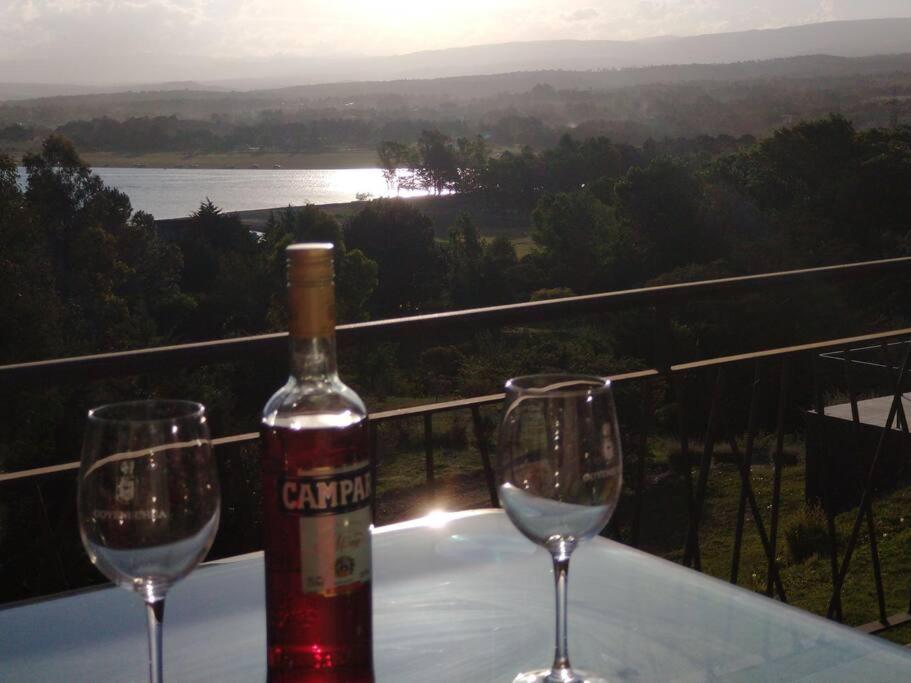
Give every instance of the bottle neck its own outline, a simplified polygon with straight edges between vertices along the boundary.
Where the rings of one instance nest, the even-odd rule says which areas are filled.
[[[298,337],[292,336],[290,340],[291,364],[291,376],[299,382],[328,382],[338,379],[336,360],[336,345],[334,333],[323,336],[315,337]]]

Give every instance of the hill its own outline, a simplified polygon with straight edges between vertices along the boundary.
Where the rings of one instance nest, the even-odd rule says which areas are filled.
[[[779,28],[678,37],[674,36],[629,41],[607,40],[554,40],[480,45],[368,58],[302,58],[285,56],[244,61],[200,62],[191,58],[172,59],[172,78],[195,80],[181,84],[179,90],[257,90],[345,81],[389,81],[485,75],[518,72],[611,70],[664,65],[736,63],[823,54],[838,57],[863,57],[911,52],[911,17],[829,22]],[[96,92],[100,84],[73,85],[15,84],[23,70],[21,62],[0,60],[0,100],[26,99],[41,95],[64,95]],[[123,72],[120,84],[129,82],[130,66],[131,55],[122,55]],[[167,90],[168,85],[133,84],[132,90]],[[31,65],[32,72],[55,73],[50,62],[42,67]],[[86,63],[80,71],[90,74],[93,66]],[[108,91],[128,88],[107,83]]]
[[[472,113],[453,109],[454,104],[479,110],[516,106],[515,97],[545,100],[557,97],[559,91],[608,93],[654,86],[741,84],[754,89],[776,83],[780,89],[829,87],[839,89],[871,88],[873,76],[889,81],[882,85],[888,93],[894,85],[903,88],[911,79],[911,52],[904,54],[855,58],[820,55],[720,64],[688,64],[585,71],[547,70],[427,79],[404,79],[392,81],[357,81],[231,92],[192,88],[130,91],[37,98],[0,103],[0,125],[20,122],[53,127],[72,120],[111,117],[117,119],[146,116],[178,116],[186,118],[241,117],[273,110],[308,112],[309,117],[363,116],[363,111],[382,112],[396,118],[438,118],[433,112],[449,111],[452,117]]]

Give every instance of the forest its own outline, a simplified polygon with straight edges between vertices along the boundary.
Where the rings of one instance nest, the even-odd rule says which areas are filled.
[[[531,71],[482,76],[325,84],[253,91],[158,90],[18,100],[0,103],[0,147],[36,152],[43,138],[54,132],[68,138],[83,152],[104,151],[132,155],[154,152],[178,152],[188,156],[211,153],[308,152],[374,148],[385,141],[414,145],[424,130],[436,130],[453,137],[482,137],[490,146],[516,151],[527,145],[538,152],[554,146],[565,133],[579,140],[605,135],[615,142],[640,146],[651,140],[717,135],[766,137],[779,127],[837,112],[852,120],[858,130],[892,126],[911,119],[910,55],[844,58],[817,55],[774,60],[581,71]]]

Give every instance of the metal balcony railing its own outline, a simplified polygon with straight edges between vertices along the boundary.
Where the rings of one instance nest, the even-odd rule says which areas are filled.
[[[676,364],[667,343],[671,317],[679,306],[713,298],[727,299],[759,291],[766,295],[787,288],[870,279],[911,270],[911,257],[662,286],[535,302],[342,325],[336,329],[340,347],[384,340],[416,342],[495,327],[536,324],[570,317],[646,307],[653,312],[652,367],[612,377],[619,387],[635,387],[639,404],[635,424],[625,436],[628,457],[627,485],[631,496],[628,531],[622,540],[633,545],[640,544],[643,507],[646,492],[649,445],[659,393],[665,393],[664,402],[675,407],[686,490],[686,530],[681,562],[697,570],[702,569],[700,535],[716,444],[725,441],[736,456],[739,488],[729,579],[736,584],[740,576],[742,547],[749,511],[767,562],[766,594],[788,600],[776,557],[780,551],[781,483],[786,422],[810,409],[823,416],[825,387],[817,362],[821,354],[851,353],[851,349],[889,344],[911,338],[911,327]],[[287,334],[264,335],[0,366],[0,390],[11,396],[25,388],[76,383],[226,362],[253,363],[284,354]],[[501,393],[371,413],[371,436],[375,445],[379,430],[398,420],[423,419],[424,481],[431,490],[435,480],[434,416],[459,411],[469,413],[490,505],[497,505],[495,474],[481,409],[501,403]],[[836,545],[835,510],[826,510],[832,591],[828,616],[842,619],[841,597],[845,578],[865,521],[877,592],[878,619],[861,628],[874,633],[911,620],[907,611],[888,615],[876,541],[872,498],[881,444],[869,469],[852,534],[841,553]],[[53,543],[54,529],[41,491],[45,480],[70,476],[71,488],[78,465],[75,455],[69,462],[0,473],[0,498],[14,486],[34,487],[41,509],[43,531]],[[761,414],[774,412],[775,436],[772,457],[771,498],[767,513],[759,503],[750,475]],[[735,397],[730,378],[746,375],[749,401],[745,426],[735,428],[727,417]],[[710,394],[704,421],[691,419],[688,380],[697,376],[708,383]],[[892,375],[894,400],[886,430],[902,411],[901,399],[909,358],[908,353]],[[794,379],[800,368],[810,368],[813,384],[810,405],[793,404]],[[256,442],[258,433],[219,435],[212,440],[215,448]],[[702,434],[698,464],[691,464],[691,435]]]

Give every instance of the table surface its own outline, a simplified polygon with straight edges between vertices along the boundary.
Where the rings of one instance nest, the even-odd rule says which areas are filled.
[[[881,428],[885,426],[894,399],[892,395],[884,396],[857,401],[858,416],[861,423]],[[851,403],[844,403],[823,408],[826,417],[852,421],[853,415]],[[905,412],[909,410],[909,394],[904,394],[903,398]],[[899,432],[901,428],[898,419],[894,419],[892,429]]]
[[[614,682],[844,682],[911,681],[911,652],[904,649],[602,538],[578,548],[570,568],[570,652],[573,665],[598,672]],[[552,655],[553,591],[549,556],[517,533],[500,511],[488,510],[428,517],[378,529],[374,536],[376,674],[379,682],[506,683],[520,670],[547,666]],[[145,615],[138,596],[112,587],[0,610],[0,681],[145,682],[147,674]],[[263,567],[261,553],[204,565],[170,592],[165,619],[165,678],[171,682],[256,682],[264,680],[265,638]]]

